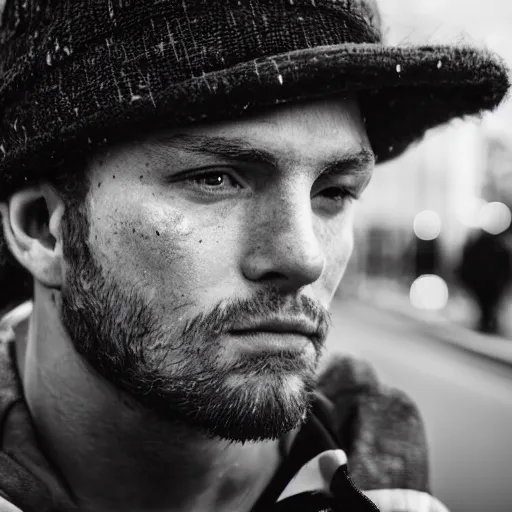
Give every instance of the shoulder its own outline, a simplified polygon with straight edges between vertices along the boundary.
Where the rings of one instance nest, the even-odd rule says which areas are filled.
[[[380,381],[373,367],[367,361],[346,355],[334,355],[329,360],[318,381],[318,390],[328,398],[333,404],[334,413],[338,423],[342,423],[349,413],[348,409],[359,408],[368,409],[376,413],[366,419],[379,423],[379,427],[385,427],[387,422],[394,427],[401,426],[414,428],[422,423],[421,415],[416,404],[404,391],[388,386]]]
[[[14,328],[24,321],[28,319],[32,311],[33,306],[31,301],[23,303],[11,310],[6,312],[3,316],[0,317],[0,344],[3,343],[14,340]]]
[[[3,419],[5,413],[15,401],[22,397],[21,385],[17,374],[15,354],[15,335],[14,330],[19,323],[26,319],[30,313],[31,305],[29,302],[30,306],[24,305],[18,307],[8,313],[0,319],[0,429],[3,425]]]

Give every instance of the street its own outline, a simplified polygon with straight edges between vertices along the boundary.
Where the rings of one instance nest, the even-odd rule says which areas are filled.
[[[409,316],[384,311],[365,303],[336,299],[332,308],[334,326],[328,339],[326,358],[332,352],[344,352],[362,357],[372,363],[383,382],[406,391],[418,405],[425,421],[430,445],[432,483],[434,494],[454,512],[510,512],[512,506],[512,367],[475,354],[443,340],[438,330]]]

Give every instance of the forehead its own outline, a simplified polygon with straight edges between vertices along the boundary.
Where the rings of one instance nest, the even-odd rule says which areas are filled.
[[[246,142],[253,148],[260,148],[277,158],[300,159],[301,161],[322,159],[332,154],[341,156],[345,153],[355,154],[361,152],[372,155],[371,148],[357,102],[352,99],[332,99],[289,105],[283,105],[258,115],[238,120],[208,125],[200,125],[184,129],[155,133],[142,140],[140,146],[146,155],[165,154],[166,150],[181,150],[197,153],[203,148],[210,152],[214,152],[216,140]]]
[[[213,161],[224,160],[242,160],[270,164],[274,167],[316,167],[329,164],[334,161],[349,160],[366,168],[373,163],[373,155],[358,105],[354,98],[311,101],[290,105],[281,105],[265,112],[245,118],[218,123],[196,125],[184,128],[153,132],[137,140],[114,147],[92,157],[91,173],[101,179],[101,174],[110,170],[112,165],[123,170],[122,175],[128,177],[131,169],[138,177],[139,169],[158,170],[204,165],[206,158]]]

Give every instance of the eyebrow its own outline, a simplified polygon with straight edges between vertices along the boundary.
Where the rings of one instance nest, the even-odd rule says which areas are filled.
[[[351,173],[357,175],[362,174],[368,176],[368,180],[371,177],[372,171],[375,164],[375,156],[372,150],[366,147],[359,148],[361,149],[348,152],[340,158],[338,158],[328,163],[322,169],[321,175],[326,177],[332,175]]]
[[[193,134],[175,134],[170,137],[157,139],[157,145],[168,146],[170,145],[189,152],[202,155],[206,154],[223,159],[243,162],[252,164],[270,166],[278,169],[278,160],[274,154],[266,150],[252,146],[246,139],[238,138]],[[348,173],[355,174],[369,174],[375,163],[375,157],[373,151],[367,147],[362,147],[347,152],[322,166],[320,175],[325,176]]]

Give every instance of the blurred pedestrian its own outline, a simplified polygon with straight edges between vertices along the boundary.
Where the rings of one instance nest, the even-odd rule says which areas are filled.
[[[512,264],[510,251],[502,235],[494,235],[480,229],[475,235],[469,237],[463,249],[461,260],[457,273],[462,283],[475,301],[480,313],[476,328],[483,333],[497,334],[501,332],[499,317],[500,306],[512,279]]]
[[[0,370],[0,498],[24,511],[197,511],[344,510],[354,512],[377,510],[368,495],[385,510],[445,510],[430,494],[424,429],[416,407],[401,393],[388,390],[354,362],[338,361],[323,387],[316,384],[316,369],[329,327],[328,309],[353,249],[353,205],[368,184],[376,161],[385,162],[399,155],[429,129],[445,121],[496,107],[509,87],[506,69],[492,53],[469,48],[385,46],[374,1],[290,0],[138,0],[7,0],[1,26],[0,195],[7,269],[21,268],[31,287],[10,283],[19,300],[30,300],[30,308],[11,312],[0,327],[10,340],[1,345]],[[356,469],[349,479],[347,465]]]

